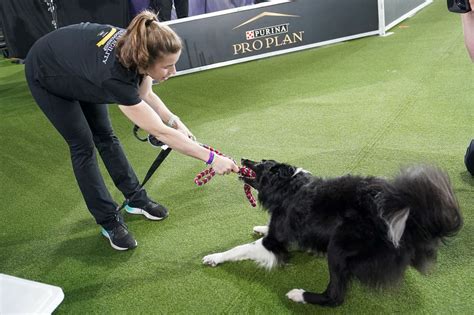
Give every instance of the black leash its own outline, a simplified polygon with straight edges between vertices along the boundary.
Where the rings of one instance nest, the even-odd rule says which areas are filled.
[[[150,167],[145,177],[142,182],[141,187],[141,189],[152,176],[157,169],[162,163],[166,158],[172,150],[170,147],[165,148],[167,149],[162,149]]]
[[[148,141],[152,146],[161,148],[160,152],[153,162],[148,171],[139,188],[130,198],[126,199],[117,211],[121,211],[136,194],[142,190],[144,186],[151,177],[166,158],[172,150],[171,148],[167,146],[152,135],[148,135],[147,137],[143,138],[139,137],[138,132],[139,128],[136,124],[133,129],[133,132],[136,138],[141,141],[144,142]]]

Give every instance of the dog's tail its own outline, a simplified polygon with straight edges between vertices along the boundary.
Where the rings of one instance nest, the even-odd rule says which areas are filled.
[[[448,176],[444,171],[432,166],[413,166],[402,170],[388,187],[384,196],[380,214],[388,227],[388,237],[395,247],[399,247],[405,229],[409,228],[411,232],[415,233],[414,237],[427,241],[438,240],[444,241],[446,237],[454,236],[462,226],[462,216]]]

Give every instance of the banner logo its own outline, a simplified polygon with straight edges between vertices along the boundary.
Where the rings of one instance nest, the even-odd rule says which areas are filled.
[[[245,42],[238,43],[232,45],[233,55],[243,55],[257,51],[267,50],[271,51],[279,47],[295,44],[303,42],[304,30],[294,32],[290,32],[290,23],[283,23],[280,24],[253,29],[245,31]],[[268,12],[264,12],[234,28],[234,30],[257,20],[265,16],[280,17],[290,17],[292,18],[300,16]]]
[[[300,17],[296,15],[293,15],[285,14],[270,12],[263,12],[255,17],[248,20],[233,28],[234,30],[243,26],[250,23],[267,16],[276,17]]]
[[[285,23],[287,24],[282,24],[263,28],[252,30],[246,32],[246,40],[250,40],[254,39],[268,36],[281,34],[286,33],[288,33],[288,29],[289,23]]]

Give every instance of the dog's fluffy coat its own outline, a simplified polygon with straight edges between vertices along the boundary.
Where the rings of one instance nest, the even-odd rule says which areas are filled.
[[[292,166],[269,160],[258,162],[242,159],[242,164],[256,172],[255,178],[243,177],[244,181],[258,191],[258,201],[271,215],[268,231],[262,226],[256,229],[265,233],[264,238],[252,243],[238,246],[225,252],[203,257],[203,263],[214,266],[225,261],[252,259],[269,269],[288,259],[288,247],[296,245],[300,249],[327,254],[330,281],[324,293],[309,292],[299,289],[291,290],[286,296],[297,302],[334,306],[343,303],[349,281],[354,277],[362,282],[377,287],[398,282],[409,265],[423,273],[436,259],[438,246],[445,238],[455,235],[462,227],[462,217],[447,174],[437,168],[429,166],[415,166],[403,170],[391,181],[375,177],[346,176],[328,179],[319,178]]]

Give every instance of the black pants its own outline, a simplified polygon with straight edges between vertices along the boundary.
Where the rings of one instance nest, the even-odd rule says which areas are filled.
[[[124,197],[146,202],[147,198],[146,193],[140,186],[137,178],[126,157],[119,141],[114,134],[108,114],[108,105],[86,103],[74,100],[69,100],[50,93],[41,83],[35,74],[34,66],[29,64],[27,59],[25,67],[26,78],[33,97],[46,116],[66,141],[69,146],[73,169],[76,179],[89,210],[97,222],[107,228],[113,222],[117,212],[117,205],[112,198],[105,184],[98,165],[95,147],[97,149],[116,187],[123,193]]]
[[[189,5],[188,0],[151,0],[150,5],[151,9],[158,13],[159,21],[167,21],[171,20],[171,15],[173,3],[174,1],[175,11],[176,9],[177,18],[181,18],[188,17],[188,7]]]

